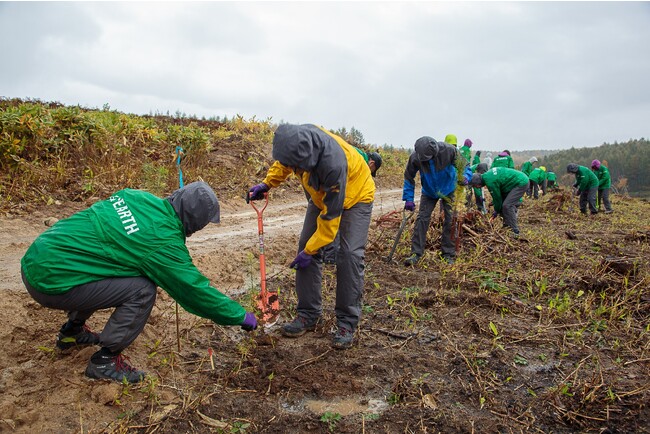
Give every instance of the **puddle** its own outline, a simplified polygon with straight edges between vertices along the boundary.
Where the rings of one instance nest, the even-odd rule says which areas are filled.
[[[362,413],[369,413],[378,414],[383,412],[389,405],[382,399],[369,399],[362,397],[349,397],[349,398],[329,400],[323,400],[309,399],[304,401],[298,405],[283,404],[282,407],[291,412],[297,413],[307,411],[320,415],[327,412],[340,414],[341,416],[345,416]]]

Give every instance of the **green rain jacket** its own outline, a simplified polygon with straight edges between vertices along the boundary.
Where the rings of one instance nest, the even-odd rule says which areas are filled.
[[[511,156],[507,155],[503,156],[499,156],[495,157],[490,168],[503,167],[514,169],[514,161]]]
[[[535,182],[540,185],[542,185],[547,178],[546,177],[546,172],[539,168],[535,168],[528,176],[530,180]]]
[[[210,221],[218,221],[218,203],[215,195],[216,219],[201,215],[202,222],[191,218],[180,219],[175,209],[179,206],[188,210],[197,206],[196,202],[179,201],[173,206],[171,202],[179,190],[165,200],[140,190],[124,189],[84,210],[58,222],[39,236],[29,248],[21,261],[23,271],[30,285],[40,292],[48,294],[62,294],[76,286],[108,278],[145,276],[166,291],[187,311],[223,325],[240,325],[246,313],[242,306],[210,285],[209,281],[194,265],[185,243],[186,235],[205,226]]]
[[[611,178],[609,170],[605,166],[601,164],[600,168],[596,170],[592,169],[599,181],[598,188],[599,190],[603,190],[611,187]]]
[[[596,176],[590,169],[584,166],[578,166],[578,171],[579,172],[575,173],[576,181],[573,187],[577,187],[579,191],[586,191],[592,188],[597,188],[599,184],[598,178]]]
[[[533,166],[531,162],[529,161],[527,161],[522,164],[521,169],[522,172],[528,175],[533,171]]]
[[[471,162],[471,148],[467,146],[463,145],[459,150],[462,156],[467,160],[468,164]]]
[[[497,213],[501,213],[504,199],[513,188],[517,187],[524,186],[529,184],[529,178],[522,172],[514,169],[502,167],[493,167],[481,176],[486,186],[492,197],[494,209]]]

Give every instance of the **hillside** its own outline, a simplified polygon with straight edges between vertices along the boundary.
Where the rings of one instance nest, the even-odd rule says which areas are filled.
[[[406,151],[384,149],[367,249],[362,321],[353,348],[343,352],[330,348],[337,269],[325,265],[323,285],[324,317],[316,331],[296,339],[282,338],[278,329],[295,311],[294,273],[286,266],[294,257],[305,208],[305,196],[295,181],[273,191],[264,215],[268,288],[279,293],[281,314],[277,325],[247,334],[237,327],[222,327],[181,310],[176,317],[175,302],[160,288],[156,305],[142,335],[125,351],[133,364],[151,374],[142,386],[128,386],[86,379],[82,374],[93,347],[62,354],[54,349],[54,339],[66,314],[41,307],[25,291],[20,278],[20,257],[53,218],[61,219],[122,187],[146,188],[163,196],[178,186],[174,149],[181,144],[186,152],[181,164],[186,183],[201,177],[214,185],[221,202],[222,224],[208,226],[186,242],[197,267],[221,290],[252,310],[259,290],[259,251],[256,215],[242,198],[247,186],[260,180],[270,163],[271,122],[239,119],[222,122],[184,118],[134,117],[108,111],[24,104],[0,113],[4,157],[10,144],[13,157],[2,159],[0,237],[2,325],[0,331],[4,351],[0,355],[0,432],[284,433],[515,432],[650,432],[650,203],[623,195],[613,194],[614,214],[581,217],[575,196],[562,189],[535,201],[526,199],[519,213],[521,237],[514,240],[498,221],[471,211],[462,212],[458,259],[451,267],[439,259],[441,219],[438,210],[431,223],[424,260],[411,269],[400,263],[408,255],[413,218],[408,221],[391,263],[386,261],[402,219],[401,183]],[[100,311],[87,322],[92,329],[101,330],[111,312]],[[11,122],[13,134],[8,140],[6,122]]]

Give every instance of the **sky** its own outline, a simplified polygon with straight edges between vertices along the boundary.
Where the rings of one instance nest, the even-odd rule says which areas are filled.
[[[0,97],[33,99],[137,114],[176,113],[207,118],[240,116],[279,123],[315,123],[331,130],[357,128],[369,144],[410,148],[421,135],[443,140],[447,134],[456,134],[459,144],[469,137],[477,150],[545,150],[594,146],[650,137],[650,2],[331,2],[296,1],[292,2],[0,2]]]

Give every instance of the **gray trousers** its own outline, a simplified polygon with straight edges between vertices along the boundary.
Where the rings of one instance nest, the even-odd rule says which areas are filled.
[[[600,210],[601,205],[604,205],[604,207],[606,211],[610,211],[612,210],[611,203],[609,198],[610,194],[610,188],[604,188],[606,189],[602,189],[598,190],[598,209]]]
[[[110,278],[77,286],[62,294],[53,295],[39,292],[30,285],[23,274],[22,278],[26,288],[32,298],[44,307],[68,311],[68,319],[85,322],[97,310],[109,308],[116,308],[113,312],[100,335],[100,345],[107,348],[113,352],[119,352],[130,345],[143,330],[154,305],[157,293],[155,284],[150,280],[144,277]]]
[[[432,198],[421,193],[420,201],[420,205],[413,232],[411,244],[411,252],[420,256],[423,255],[426,244],[426,237],[432,214],[438,201],[440,201],[444,215],[444,219],[441,237],[441,250],[443,256],[454,258],[456,255],[454,243],[451,238],[452,212],[453,201],[451,196],[447,199]]]
[[[358,203],[351,208],[343,211],[341,218],[339,229],[340,238],[338,251],[336,257],[336,272],[337,278],[335,312],[338,325],[355,331],[360,319],[364,279],[365,259],[365,246],[367,242],[373,203]],[[320,251],[314,255],[309,267],[296,270],[297,311],[299,315],[308,319],[316,319],[322,315],[322,298],[321,294],[322,278],[322,256]],[[307,242],[316,231],[318,218],[322,211],[310,201],[308,205],[301,234],[299,240],[298,251],[302,251]]]
[[[519,234],[517,211],[520,204],[520,200],[529,189],[529,185],[525,185],[523,186],[515,187],[507,194],[503,201],[502,209],[501,213],[504,220],[504,225],[510,227],[515,234]]]
[[[587,209],[588,204],[591,214],[595,214],[599,211],[596,206],[597,194],[598,191],[596,186],[587,190],[580,192],[579,203],[580,211],[586,215]]]

